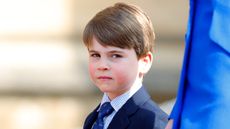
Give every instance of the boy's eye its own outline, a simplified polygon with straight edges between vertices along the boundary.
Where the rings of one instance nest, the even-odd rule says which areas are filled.
[[[122,56],[118,54],[112,54],[112,56],[110,57],[115,58],[121,58]]]
[[[98,54],[92,53],[94,54],[90,54],[91,57],[100,57],[100,55]]]

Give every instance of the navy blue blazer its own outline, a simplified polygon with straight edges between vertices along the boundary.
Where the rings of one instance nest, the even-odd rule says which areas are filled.
[[[151,99],[144,87],[142,87],[127,101],[115,115],[112,120],[108,127],[108,129],[164,129],[168,121],[168,115],[159,108]],[[84,128],[82,129],[91,129],[94,122],[96,121],[98,113],[97,112],[98,106],[86,119],[84,124]]]

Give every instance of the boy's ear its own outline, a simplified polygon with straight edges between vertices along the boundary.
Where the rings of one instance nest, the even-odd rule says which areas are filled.
[[[153,56],[151,52],[148,52],[147,54],[140,58],[140,71],[142,74],[146,74],[150,69],[152,65],[153,60]]]

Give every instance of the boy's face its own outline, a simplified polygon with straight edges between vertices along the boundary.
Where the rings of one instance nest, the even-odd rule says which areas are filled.
[[[134,49],[124,49],[116,47],[110,46],[102,46],[94,37],[91,44],[88,48],[89,54],[89,70],[91,78],[93,82],[102,92],[107,93],[111,100],[112,99],[122,94],[127,91],[136,83],[140,83],[143,77],[139,77],[140,69],[141,66],[140,63],[141,60],[138,60],[135,52]]]

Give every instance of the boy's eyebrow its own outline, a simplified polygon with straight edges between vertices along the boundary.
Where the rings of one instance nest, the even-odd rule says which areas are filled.
[[[98,51],[94,50],[92,50],[88,49],[88,52],[91,53],[100,53]]]
[[[93,50],[89,50],[89,49],[87,50],[91,53],[97,53],[97,51]]]
[[[117,50],[116,50],[112,50],[107,52],[108,53],[121,53],[121,54],[125,52]],[[98,51],[94,50],[89,50],[88,48],[89,53],[100,53]]]
[[[109,51],[109,53],[125,53],[123,51],[115,50],[111,50],[113,51]]]

